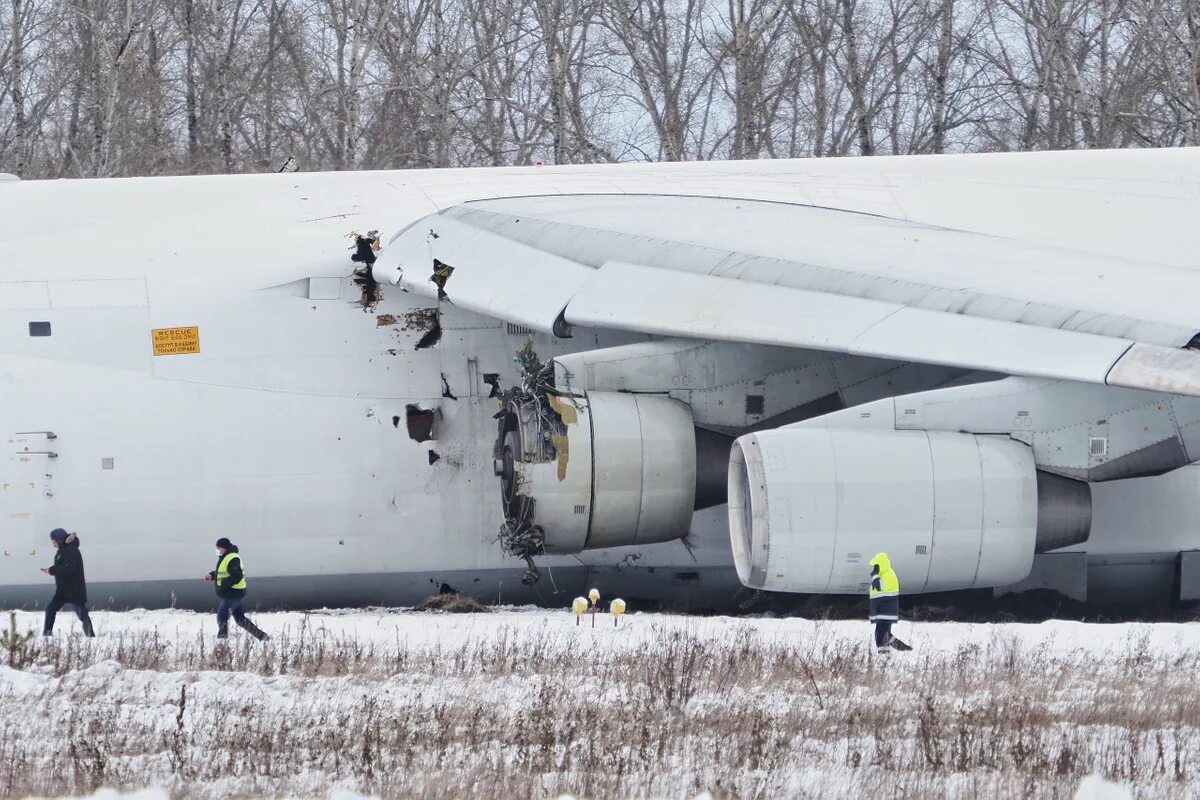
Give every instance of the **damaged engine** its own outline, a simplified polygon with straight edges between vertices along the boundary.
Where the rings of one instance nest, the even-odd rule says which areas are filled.
[[[529,347],[518,356],[525,375],[522,384],[503,395],[494,455],[495,474],[500,478],[505,521],[498,537],[507,553],[525,558],[531,568],[530,579],[537,580],[531,557],[544,553],[571,554],[594,548],[666,542],[686,535],[697,499],[697,436],[688,405],[661,395],[600,391],[579,391],[553,385],[553,366],[539,363]],[[727,456],[727,448],[720,450],[723,461]]]

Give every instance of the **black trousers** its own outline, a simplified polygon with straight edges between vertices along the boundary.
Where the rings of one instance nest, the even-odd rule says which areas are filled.
[[[891,628],[894,621],[881,621],[875,622],[875,643],[877,648],[887,647],[891,639]]]
[[[67,603],[55,597],[46,605],[43,632],[45,636],[52,633],[57,614]],[[94,636],[93,626],[86,603],[72,603],[73,608],[76,615],[82,623],[84,634],[90,637]]]
[[[226,638],[228,633],[228,621],[231,615],[236,624],[246,630],[261,641],[269,637],[249,620],[244,613],[243,597],[229,597],[220,599],[217,611],[218,629],[218,638]]]
[[[240,625],[246,620],[242,597],[230,597],[228,598],[220,598],[217,613],[218,624],[221,629],[227,628],[227,624],[230,616],[232,615],[235,621]]]

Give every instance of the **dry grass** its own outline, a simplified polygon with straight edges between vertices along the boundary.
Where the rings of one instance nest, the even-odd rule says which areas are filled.
[[[771,639],[733,622],[719,637],[684,622],[656,630],[653,647],[596,648],[570,630],[506,626],[449,646],[335,636],[306,624],[277,636],[265,646],[240,639],[219,649],[207,638],[165,640],[153,632],[34,643],[30,670],[0,675],[0,795],[82,793],[103,786],[164,786],[176,797],[314,795],[339,786],[390,797],[541,797],[568,792],[587,797],[682,797],[707,789],[717,797],[1070,797],[1084,775],[1095,772],[1132,784],[1140,797],[1186,797],[1200,767],[1200,694],[1195,691],[1200,655],[1154,652],[1146,638],[1130,637],[1117,658],[1098,661],[1082,649],[1066,655],[1024,647],[1017,637],[998,633],[987,644],[880,657],[859,640],[825,627],[795,642]]]

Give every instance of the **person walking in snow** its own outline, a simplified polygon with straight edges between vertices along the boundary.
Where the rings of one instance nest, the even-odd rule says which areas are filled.
[[[78,535],[57,527],[50,534],[51,543],[55,550],[53,565],[40,571],[54,577],[56,588],[55,594],[45,609],[43,636],[51,636],[57,614],[64,605],[70,604],[82,624],[84,635],[91,638],[95,635],[87,604],[87,593],[83,559],[80,552]]]
[[[245,615],[243,603],[247,588],[242,560],[237,546],[232,544],[228,538],[221,537],[216,543],[216,550],[218,558],[216,569],[206,575],[204,580],[214,582],[217,595],[220,599],[217,611],[218,630],[217,639],[225,639],[228,635],[228,622],[231,615],[236,623],[260,641],[266,640],[270,637],[250,621]]]
[[[898,577],[893,569],[886,553],[880,552],[870,559],[869,620],[875,624],[875,644],[878,652],[883,652],[890,648],[905,651],[913,649],[892,635],[891,628],[899,619],[899,599],[900,589]]]

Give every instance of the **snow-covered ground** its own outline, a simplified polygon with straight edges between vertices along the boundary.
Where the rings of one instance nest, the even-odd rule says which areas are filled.
[[[63,615],[53,641],[34,640],[22,668],[0,667],[0,795],[84,795],[103,787],[163,790],[173,797],[327,796],[339,792],[389,797],[694,797],[704,792],[723,797],[1073,797],[1092,773],[1126,785],[1135,797],[1200,797],[1200,624],[1014,624],[902,623],[897,633],[916,648],[911,654],[876,655],[865,622],[626,615],[617,628],[606,615],[578,626],[568,611],[512,609],[477,615],[421,614],[403,611],[338,611],[252,615],[274,639],[261,645],[237,631],[227,647],[216,647],[211,616],[179,611],[96,613],[97,640],[80,639],[74,617]],[[18,630],[40,629],[40,616],[18,612]]]

